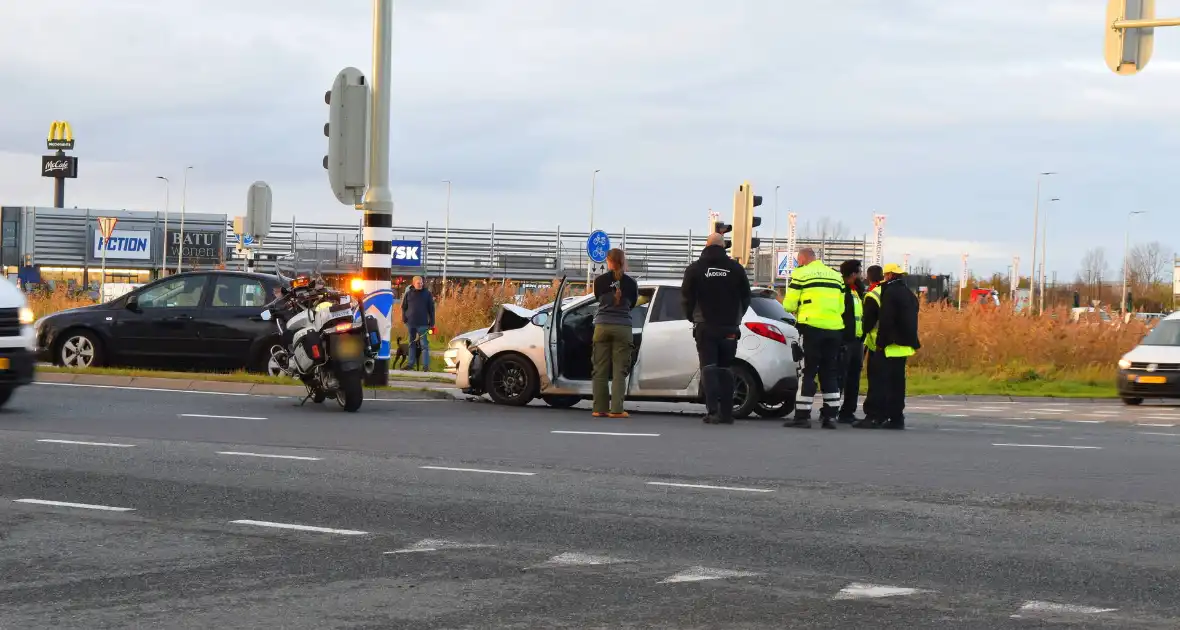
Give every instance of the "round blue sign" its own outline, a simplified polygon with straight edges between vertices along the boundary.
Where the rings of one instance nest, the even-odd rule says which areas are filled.
[[[607,253],[610,248],[610,239],[606,232],[599,230],[595,230],[589,236],[587,242],[587,253],[590,260],[596,263],[603,263],[606,259]]]

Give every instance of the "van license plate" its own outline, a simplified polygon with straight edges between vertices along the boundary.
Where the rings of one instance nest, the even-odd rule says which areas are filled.
[[[1147,384],[1164,384],[1167,382],[1167,378],[1163,376],[1139,376],[1137,380],[1138,383]]]

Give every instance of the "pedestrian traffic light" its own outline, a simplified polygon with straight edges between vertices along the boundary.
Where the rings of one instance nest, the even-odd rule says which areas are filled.
[[[338,74],[330,91],[325,94],[325,101],[330,107],[329,121],[324,127],[324,134],[328,139],[328,154],[323,161],[334,194],[341,203],[355,207],[360,204],[368,184],[370,122],[370,87],[361,71],[350,67],[343,70]]]
[[[753,228],[760,226],[761,218],[754,215],[754,209],[762,204],[762,196],[754,195],[750,184],[747,180],[740,186],[735,194],[734,203],[732,257],[737,260],[743,265],[747,265],[752,252],[760,246],[760,239],[753,237]]]

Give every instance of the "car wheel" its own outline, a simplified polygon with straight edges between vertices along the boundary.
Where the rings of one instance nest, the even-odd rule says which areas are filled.
[[[520,355],[510,354],[496,357],[488,367],[485,388],[494,403],[506,405],[521,406],[528,404],[535,396],[538,378],[534,367],[529,360]]]
[[[1137,406],[1142,404],[1144,400],[1143,398],[1129,397],[1123,397],[1122,402],[1126,405],[1133,406]]]
[[[99,367],[103,365],[103,358],[100,343],[93,333],[81,330],[67,332],[58,346],[58,350],[56,354],[57,364],[63,367],[84,369],[94,367]]]
[[[554,408],[565,409],[573,407],[581,401],[581,396],[563,395],[556,395],[554,396],[543,396],[542,398],[547,405]]]
[[[749,417],[754,411],[763,395],[763,391],[760,381],[750,368],[743,364],[736,364],[731,367],[734,379],[734,401],[733,418],[742,419]]]
[[[754,409],[754,413],[760,417],[768,419],[782,418],[789,414],[793,410],[794,404],[794,394],[784,401],[774,405],[761,401],[757,403]]]

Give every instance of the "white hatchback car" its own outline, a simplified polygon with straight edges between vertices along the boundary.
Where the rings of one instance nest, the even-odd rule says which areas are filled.
[[[1145,398],[1170,399],[1180,398],[1180,311],[1161,319],[1138,345],[1119,360],[1118,394],[1126,405],[1140,405]]]
[[[445,351],[446,370],[456,375],[456,386],[471,394],[486,394],[497,404],[524,405],[539,397],[553,407],[569,407],[592,395],[591,370],[593,319],[597,306],[592,295],[556,300],[561,306],[532,310],[505,304],[486,333],[461,335]],[[627,399],[674,402],[701,402],[700,373],[691,323],[681,308],[680,282],[640,282],[639,303],[632,311],[635,353],[627,387]],[[755,289],[750,308],[742,319],[741,334],[733,369],[735,380],[734,417],[743,418],[753,413],[766,417],[779,417],[792,410],[802,354],[796,330],[771,289]],[[569,287],[564,280],[557,291],[561,297]]]

